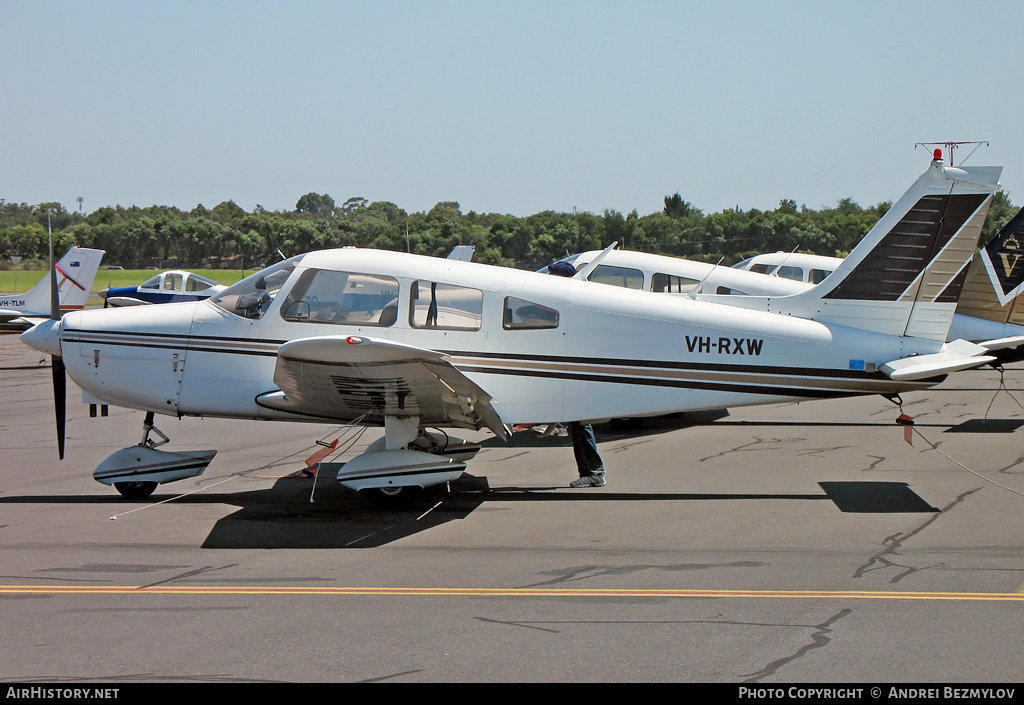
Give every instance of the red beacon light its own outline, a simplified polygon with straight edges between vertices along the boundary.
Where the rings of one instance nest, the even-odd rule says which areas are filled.
[[[933,158],[936,161],[941,161],[942,159],[942,150],[939,148],[934,149]]]

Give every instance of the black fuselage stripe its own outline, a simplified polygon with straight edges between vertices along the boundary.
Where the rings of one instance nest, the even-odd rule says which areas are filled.
[[[501,360],[511,363],[528,362],[542,362],[552,364],[577,364],[675,370],[733,372],[804,377],[820,377],[887,381],[888,377],[878,372],[868,372],[844,369],[819,369],[784,366],[728,364],[573,356],[562,356],[516,353],[454,351],[438,351],[442,354],[452,357]],[[89,343],[202,352],[277,357],[277,351],[230,347],[215,347],[207,345],[195,345],[196,340],[227,343],[240,342],[255,346],[278,346],[288,341],[275,341],[238,338],[218,338],[210,336],[186,336],[163,334],[146,334],[132,333],[123,335],[143,339],[149,337],[159,338],[161,342],[140,342],[136,340],[116,340],[116,332],[102,331],[67,331],[91,336],[105,333],[111,338],[79,340],[65,337],[66,342],[81,344]],[[170,337],[182,342],[173,345],[166,342]],[[459,369],[470,369],[466,366],[459,365]],[[342,366],[348,363],[337,363]]]
[[[783,397],[832,398],[884,393],[889,390],[853,390],[810,388],[799,386],[799,378],[813,378],[827,383],[828,379],[891,382],[884,374],[844,370],[815,369],[761,365],[741,365],[717,363],[690,363],[678,361],[660,361],[530,354],[511,354],[492,352],[442,351],[444,355],[481,360],[485,365],[468,363],[455,366],[461,371],[512,376],[625,384],[631,385],[697,389],[746,394],[758,394]],[[277,351],[227,347],[240,341],[250,345],[278,345],[285,342],[209,336],[186,336],[166,334],[129,333],[119,334],[113,331],[67,331],[67,333],[87,336],[106,335],[102,340],[77,340],[69,336],[65,342],[80,344],[93,344],[264,357],[277,357]],[[624,376],[630,367],[648,370],[660,369],[698,373],[703,372],[729,372],[754,375],[793,376],[794,386],[766,386],[753,383],[733,383],[631,376],[625,377],[555,369],[545,370],[508,369],[485,366],[487,359],[509,363],[540,362],[552,365],[567,364],[599,365],[622,368]],[[924,388],[940,381],[944,376],[916,381]],[[224,348],[193,344],[197,341],[226,343]],[[153,342],[139,342],[147,338],[154,338]],[[180,344],[168,344],[172,338]],[[116,340],[118,335],[129,339]],[[345,367],[349,363],[336,363]]]
[[[705,382],[693,380],[675,380],[641,377],[632,377],[624,378],[611,376],[569,372],[532,370],[528,371],[472,367],[460,367],[461,371],[481,373],[595,382],[688,389],[699,389],[713,391],[786,397],[830,398],[860,396],[881,393],[886,391],[822,389],[808,388],[800,386],[786,387],[766,387],[753,384],[741,384],[717,382]]]

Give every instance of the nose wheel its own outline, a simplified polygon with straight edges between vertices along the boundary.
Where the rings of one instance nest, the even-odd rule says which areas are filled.
[[[114,483],[114,488],[124,497],[130,499],[142,499],[150,496],[158,486],[158,482],[144,481],[131,481],[129,482],[120,482]]]
[[[147,413],[143,425],[143,436],[138,444],[118,450],[102,462],[93,473],[93,478],[99,482],[113,486],[123,497],[136,500],[148,497],[155,491],[158,485],[201,475],[217,452],[212,450],[171,452],[157,449],[169,442],[169,438],[154,426],[155,413]]]

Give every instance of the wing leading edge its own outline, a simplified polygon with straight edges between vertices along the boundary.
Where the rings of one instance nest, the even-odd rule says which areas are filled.
[[[447,361],[446,356],[435,351],[362,336],[320,336],[294,340],[280,346],[273,380],[280,390],[258,396],[257,403],[268,408],[327,419],[356,420],[369,424],[383,424],[385,417],[418,418],[421,426],[449,426],[478,429],[487,428],[505,440],[509,434],[491,405],[492,397]]]

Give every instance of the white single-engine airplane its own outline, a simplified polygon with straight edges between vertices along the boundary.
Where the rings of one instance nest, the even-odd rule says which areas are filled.
[[[59,305],[62,312],[84,309],[103,255],[103,250],[76,247],[71,248],[55,266],[58,279],[58,289]],[[18,294],[0,295],[0,325],[10,330],[23,331],[40,321],[47,319],[51,312],[51,282],[49,276],[43,276],[29,292]]]
[[[384,437],[340,468],[337,479],[348,488],[399,497],[404,489],[444,484],[460,476],[478,446],[424,430],[445,427],[487,429],[505,439],[514,424],[597,420],[876,393],[896,400],[902,392],[930,388],[952,372],[993,361],[990,351],[1008,343],[944,342],[956,301],[934,301],[930,294],[956,276],[973,254],[1001,168],[950,168],[937,159],[826,281],[806,292],[782,297],[727,297],[762,302],[761,310],[606,286],[590,282],[461,261],[382,251],[354,249],[315,251],[279,262],[203,302],[83,311],[40,324],[21,336],[26,343],[53,356],[59,440],[63,438],[61,370],[65,367],[88,401],[147,411],[142,443],[114,453],[95,470],[94,478],[130,496],[145,496],[159,484],[201,474],[216,452],[166,453],[149,436],[155,414],[384,425]]]

